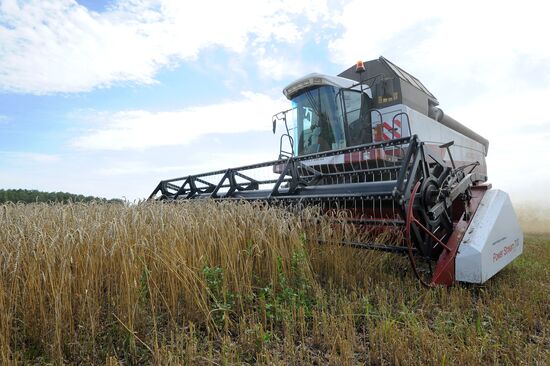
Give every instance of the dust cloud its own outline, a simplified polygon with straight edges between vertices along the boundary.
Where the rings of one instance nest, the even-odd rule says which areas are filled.
[[[522,202],[514,202],[514,208],[518,217],[519,221],[524,233],[539,234],[550,234],[550,203],[541,203],[530,201],[524,201]]]

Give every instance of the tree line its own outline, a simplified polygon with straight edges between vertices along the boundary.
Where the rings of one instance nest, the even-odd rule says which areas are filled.
[[[65,192],[45,192],[36,190],[18,189],[0,189],[0,203],[6,203],[11,202],[16,203],[20,202],[25,203],[48,202],[57,202],[61,203],[76,202],[90,202],[119,203],[123,203],[123,200],[119,199],[108,199],[91,196],[86,196],[79,194],[73,194]]]

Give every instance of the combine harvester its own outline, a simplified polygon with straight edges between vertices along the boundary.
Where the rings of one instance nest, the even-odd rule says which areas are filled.
[[[292,103],[292,108],[274,115],[273,132],[280,121],[285,128],[280,140],[280,152],[278,160],[160,181],[149,198],[159,200],[199,199],[265,201],[271,204],[319,206],[328,216],[339,220],[345,215],[347,221],[365,230],[400,232],[392,245],[349,240],[341,243],[359,248],[407,254],[418,278],[425,285],[450,285],[456,281],[484,283],[523,252],[523,236],[508,195],[487,183],[486,157],[489,144],[486,139],[442,112],[436,98],[419,80],[384,58],[359,63],[335,77],[316,73],[304,76],[287,86],[283,92]],[[419,271],[416,264],[419,258],[431,264],[429,277]]]

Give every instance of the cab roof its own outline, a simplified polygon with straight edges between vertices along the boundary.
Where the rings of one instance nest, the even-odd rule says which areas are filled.
[[[361,89],[357,82],[344,77],[327,75],[318,73],[310,73],[298,79],[286,86],[283,90],[283,94],[290,100],[302,90],[316,86],[324,86],[322,85],[334,86],[343,89],[350,89],[360,91]],[[369,88],[364,87],[363,92],[366,92],[370,96],[372,96]]]

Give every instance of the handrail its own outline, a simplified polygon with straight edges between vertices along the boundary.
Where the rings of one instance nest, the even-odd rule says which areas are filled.
[[[400,112],[396,114],[395,114],[393,118],[392,119],[392,138],[394,137],[395,125],[395,120],[396,120],[398,116],[403,115],[407,117],[407,123],[409,132],[409,136],[412,136],[411,128],[410,123],[410,119],[407,112]],[[403,131],[403,125],[401,125],[401,131]],[[403,123],[403,121],[400,122]]]

